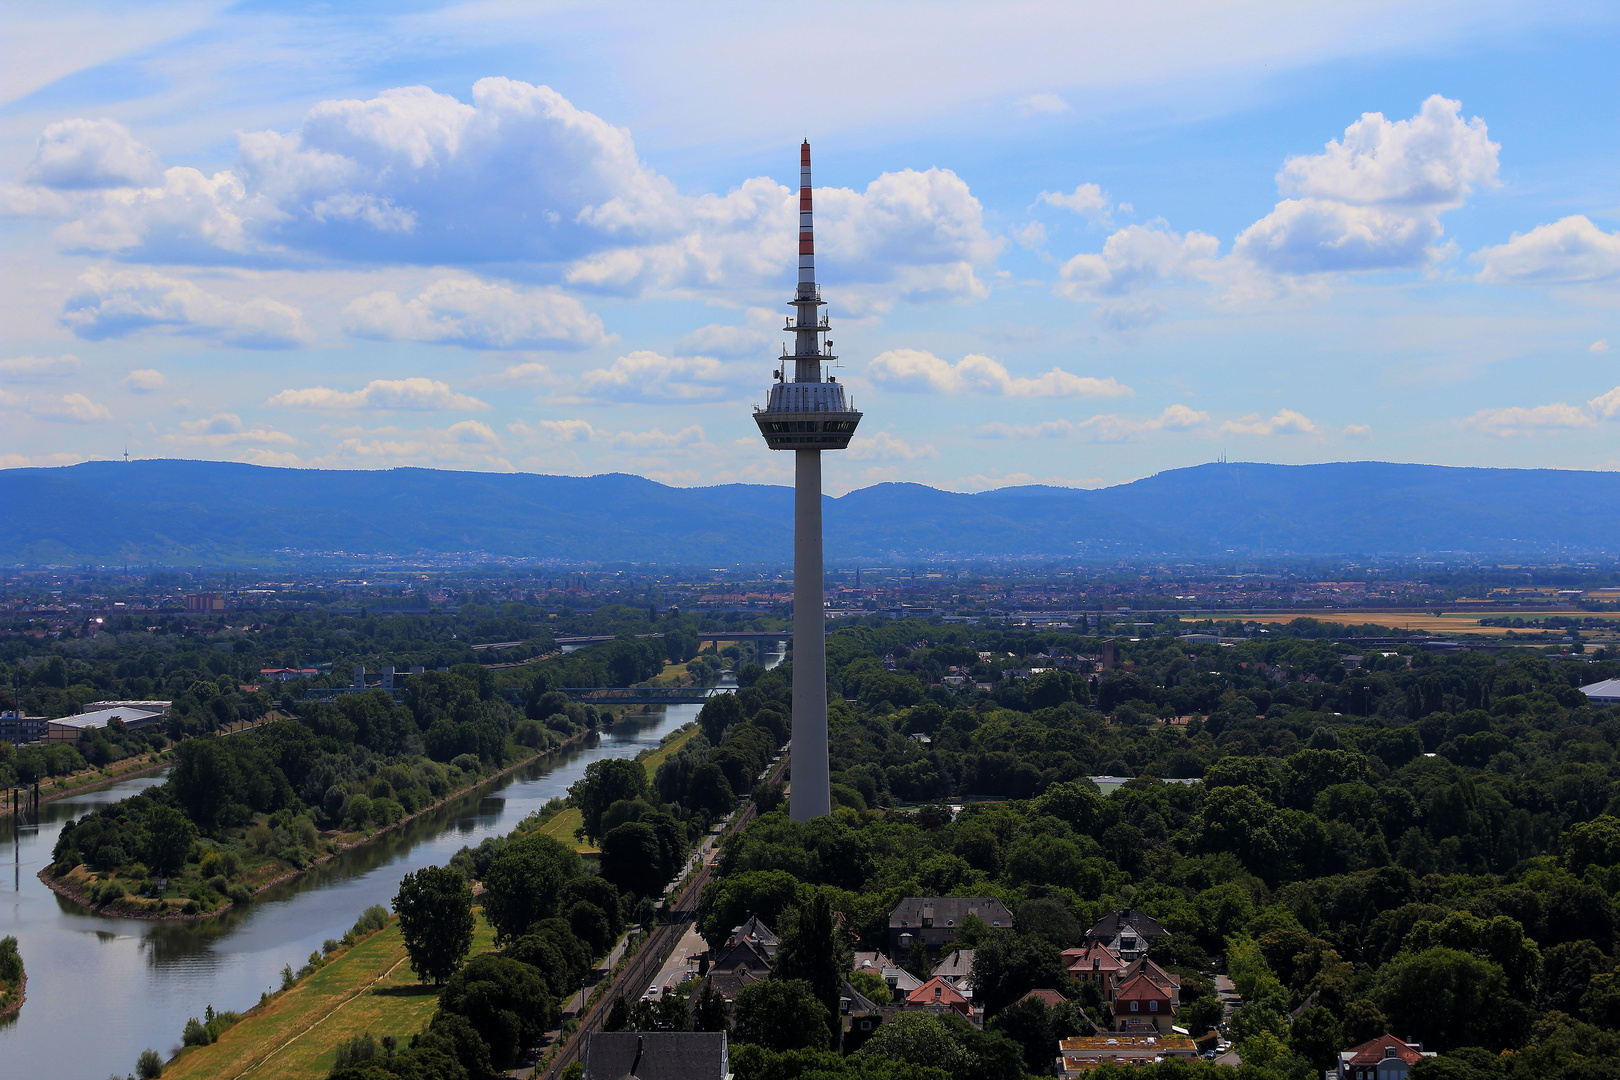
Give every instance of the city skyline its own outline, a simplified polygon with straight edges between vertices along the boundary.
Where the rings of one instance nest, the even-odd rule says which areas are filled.
[[[1110,484],[1218,457],[1289,463],[1361,459],[1587,470],[1620,468],[1620,237],[1614,189],[1617,18],[1602,9],[1398,4],[1302,13],[1253,5],[1206,18],[1197,7],[1011,7],[992,24],[967,7],[828,7],[818,28],[818,93],[800,94],[775,75],[786,7],[709,7],[659,19],[638,9],[479,3],[315,15],[284,5],[39,6],[7,28],[16,66],[1,84],[7,260],[0,346],[0,463],[13,467],[121,457],[189,457],[336,468],[434,467],[586,474],[624,470],[672,483],[791,482],[792,470],[762,447],[745,414],[775,356],[780,297],[791,276],[794,225],[788,148],[806,135],[818,146],[824,255],[846,386],[876,416],[826,468],[829,494],[897,478],[967,491],[1019,483]]]

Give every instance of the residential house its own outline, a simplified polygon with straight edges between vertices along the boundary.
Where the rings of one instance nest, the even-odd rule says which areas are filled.
[[[999,899],[991,897],[907,897],[891,913],[889,921],[889,951],[891,955],[908,956],[914,946],[921,946],[930,954],[937,954],[942,950],[952,948],[960,928],[967,917],[976,916],[991,927],[1009,928],[1013,926],[1012,914]]]
[[[1087,932],[1086,942],[1098,942],[1107,946],[1114,955],[1127,962],[1137,959],[1146,953],[1152,942],[1169,935],[1148,913],[1133,909],[1120,909],[1107,914]]]
[[[751,915],[742,925],[734,928],[727,942],[728,946],[746,940],[758,944],[768,958],[773,958],[779,944],[778,937],[757,916]]]
[[[904,1001],[910,992],[922,985],[922,980],[896,964],[881,952],[855,952],[851,972],[863,971],[879,975],[888,986],[893,1000]]]
[[[1101,942],[1089,941],[1084,947],[1065,950],[1062,955],[1066,969],[1075,979],[1084,979],[1094,983],[1104,1000],[1108,1000],[1112,992],[1114,979],[1124,967],[1124,963]]]
[[[1331,1073],[1335,1080],[1406,1080],[1414,1064],[1422,1058],[1437,1056],[1432,1052],[1423,1052],[1421,1043],[1409,1043],[1386,1034],[1340,1053],[1337,1069]]]
[[[942,978],[965,995],[971,997],[972,985],[971,975],[975,952],[973,949],[954,949],[949,953],[944,955],[938,964],[933,968],[932,975]]]
[[[906,1003],[907,1008],[921,1008],[954,1009],[968,1019],[973,1019],[973,1009],[969,999],[940,977],[933,977],[914,990],[907,996]]]
[[[1058,991],[1051,989],[1033,989],[1019,999],[1020,1002],[1033,998],[1042,1001],[1050,1009],[1066,1003],[1068,999]]]
[[[1176,1003],[1170,989],[1142,971],[1127,979],[1122,977],[1114,992],[1113,1003],[1116,1031],[1140,1030],[1144,1027],[1143,1021],[1161,1034],[1170,1034]]]
[[[1119,988],[1139,975],[1145,976],[1169,993],[1172,1003],[1179,1006],[1180,977],[1167,972],[1163,968],[1147,957],[1142,957],[1126,966],[1115,978],[1115,986]]]
[[[1067,1080],[1073,1080],[1103,1064],[1134,1065],[1148,1064],[1176,1058],[1191,1059],[1197,1057],[1197,1047],[1190,1038],[1178,1035],[1165,1037],[1149,1033],[1144,1035],[1098,1035],[1067,1038],[1059,1041],[1060,1075]]]
[[[758,941],[746,937],[734,939],[721,949],[711,961],[711,971],[733,973],[744,970],[761,977],[769,976],[772,966],[772,959],[766,952],[766,947]]]
[[[583,1056],[583,1080],[725,1080],[731,1074],[726,1033],[691,1032],[594,1032],[587,1036]]]

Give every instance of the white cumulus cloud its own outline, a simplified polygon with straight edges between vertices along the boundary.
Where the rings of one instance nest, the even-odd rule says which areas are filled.
[[[715,401],[731,396],[748,370],[740,366],[727,365],[715,358],[706,356],[670,357],[648,350],[638,350],[617,358],[608,368],[586,370],[572,387],[574,393],[566,396],[624,401]]]
[[[210,174],[185,165],[161,169],[150,151],[112,122],[76,119],[51,125],[26,181],[0,190],[0,204],[12,215],[66,218],[56,236],[62,248],[149,263],[303,265],[313,258],[356,264],[536,266],[576,287],[619,293],[701,294],[780,286],[792,278],[796,248],[796,192],[768,177],[748,178],[724,194],[686,195],[640,160],[630,132],[576,106],[551,88],[494,76],[476,81],[468,103],[423,86],[390,88],[369,99],[327,100],[313,105],[291,131],[242,132],[235,162]],[[816,191],[818,253],[829,279],[848,283],[840,302],[846,311],[880,310],[898,301],[961,300],[986,296],[985,276],[1004,243],[984,228],[982,206],[957,174],[938,168],[883,173],[861,191],[832,187]],[[406,318],[383,299],[385,328],[403,324],[456,341],[484,325],[465,312]]]
[[[1030,425],[995,422],[981,426],[976,432],[982,437],[1001,439],[1032,440],[1074,437],[1093,442],[1121,442],[1155,432],[1189,432],[1208,426],[1210,419],[1209,414],[1179,403],[1169,406],[1155,417],[1136,417],[1112,413],[1095,415],[1079,422],[1063,419],[1044,421]]]
[[[1040,201],[1075,212],[1098,224],[1105,225],[1110,224],[1114,208],[1100,186],[1094,183],[1085,183],[1077,186],[1073,192],[1068,194],[1044,191],[1037,197]]]
[[[452,391],[445,382],[419,377],[395,380],[373,380],[359,391],[344,391],[321,387],[283,390],[268,399],[267,404],[273,406],[325,411],[473,411],[490,408],[487,403]]]
[[[145,393],[156,392],[167,387],[167,379],[160,371],[149,369],[137,369],[130,371],[122,381],[123,385],[128,389],[137,393]]]
[[[1343,435],[1346,439],[1358,441],[1363,441],[1370,439],[1372,430],[1369,425],[1359,425],[1354,424],[1346,426],[1343,430]]]
[[[1234,243],[1234,254],[1274,273],[1292,274],[1423,267],[1442,257],[1440,213],[1461,206],[1474,187],[1497,185],[1499,145],[1490,141],[1484,120],[1462,118],[1460,102],[1437,95],[1430,96],[1410,120],[1390,121],[1380,113],[1367,113],[1346,129],[1343,140],[1330,140],[1322,154],[1290,158],[1276,177],[1280,192],[1294,197],[1279,202],[1273,212],[1244,231]]]
[[[1507,243],[1482,249],[1471,258],[1482,264],[1477,280],[1493,284],[1560,284],[1610,280],[1620,276],[1620,233],[1604,232],[1583,215],[1573,215],[1551,224],[1537,226],[1525,234],[1514,234]]]
[[[0,406],[46,420],[74,423],[92,423],[111,419],[111,413],[106,407],[79,393],[70,393],[58,395],[45,393],[23,394],[0,390]]]
[[[599,345],[608,340],[601,319],[590,312],[576,299],[554,290],[520,291],[467,277],[441,279],[407,302],[391,291],[375,291],[353,301],[345,309],[347,331],[355,336],[379,340],[408,340],[495,350],[518,349],[581,349]]]
[[[1135,392],[1112,377],[1104,379],[1075,375],[1059,368],[1031,377],[1015,376],[999,361],[983,355],[969,354],[955,365],[929,352],[910,348],[885,351],[871,361],[865,374],[877,385],[900,391],[929,391],[948,394],[975,393],[1002,396],[1035,397],[1110,397],[1131,396]]]
[[[1299,434],[1311,435],[1318,434],[1320,430],[1317,424],[1295,410],[1283,409],[1269,418],[1263,418],[1258,414],[1250,414],[1241,418],[1224,422],[1219,429],[1218,434],[1268,436],[1282,434],[1286,435]]]
[[[1140,289],[1173,279],[1211,279],[1220,272],[1216,260],[1220,242],[1213,236],[1195,231],[1180,236],[1160,222],[1147,225],[1129,225],[1108,236],[1100,253],[1081,253],[1068,260],[1061,269],[1057,293],[1075,300],[1094,300],[1123,296]]]
[[[192,282],[151,271],[109,270],[94,266],[79,277],[76,288],[65,303],[61,322],[82,338],[93,340],[121,337],[143,329],[158,329],[245,348],[290,348],[310,343],[314,339],[298,309],[263,296],[240,302],[207,291]]]
[[[101,188],[138,186],[154,181],[160,174],[159,155],[139,141],[121,124],[113,120],[75,118],[55,122],[47,126],[39,138],[34,156],[25,173],[28,180],[41,186],[60,189]]]
[[[1588,401],[1584,408],[1562,402],[1533,406],[1518,406],[1480,410],[1464,421],[1467,425],[1499,437],[1527,436],[1537,432],[1589,428],[1605,422],[1620,420],[1620,385]]]
[[[210,417],[181,423],[176,432],[164,436],[165,441],[173,444],[219,448],[241,444],[293,444],[297,441],[290,435],[268,427],[248,428],[235,413],[217,413]]]
[[[79,358],[71,353],[57,356],[44,357],[24,356],[0,360],[0,380],[14,382],[39,380],[66,377],[77,372],[81,365]]]
[[[938,458],[939,453],[932,444],[913,445],[885,431],[879,431],[869,435],[858,435],[851,439],[847,452],[849,458],[855,460],[914,460],[922,458]]]

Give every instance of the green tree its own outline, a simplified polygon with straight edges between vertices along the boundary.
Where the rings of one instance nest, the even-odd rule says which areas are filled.
[[[944,1021],[930,1014],[900,1013],[883,1023],[852,1057],[856,1059],[887,1059],[943,1070],[953,1077],[967,1079],[974,1061],[965,1046],[957,1039]]]
[[[145,841],[140,855],[151,869],[164,876],[172,876],[180,871],[198,837],[198,829],[185,814],[171,806],[157,803],[147,812],[144,823]]]
[[[705,979],[698,991],[693,1010],[693,1030],[701,1032],[726,1032],[729,1027],[728,1007],[723,996],[713,985],[711,980]]]
[[[1435,947],[1420,952],[1399,954],[1378,970],[1374,995],[1396,1029],[1440,1051],[1463,1045],[1491,1045],[1503,1039],[1496,1020],[1506,996],[1506,978],[1498,965],[1454,949]]]
[[[643,897],[655,897],[661,894],[673,873],[673,868],[666,864],[665,853],[654,828],[645,822],[625,822],[602,838],[600,860],[601,876],[621,891]]]
[[[147,1047],[138,1057],[136,1067],[136,1076],[143,1080],[160,1080],[165,1062],[156,1050]]]
[[[773,976],[783,979],[805,981],[828,1015],[833,1049],[837,1049],[837,1037],[841,1029],[840,994],[844,974],[850,967],[836,929],[832,908],[824,893],[817,892],[801,910],[792,931],[786,934],[774,959]]]
[[[9,935],[0,939],[0,984],[15,988],[21,981],[24,974],[24,965],[20,955],[17,937]]]
[[[463,1016],[489,1047],[490,1062],[498,1069],[508,1069],[526,1047],[552,1026],[555,1018],[556,1005],[539,973],[525,964],[492,953],[476,957],[451,976],[440,995],[440,1012]]]
[[[772,979],[745,986],[737,992],[733,1005],[733,1032],[737,1041],[757,1044],[769,1050],[822,1049],[828,1047],[830,1039],[827,1010],[817,999],[809,985],[801,980]]]
[[[486,891],[483,900],[485,916],[495,929],[497,944],[504,945],[516,939],[537,922],[556,914],[562,890],[567,882],[581,873],[579,856],[573,848],[545,835],[533,833],[506,845],[492,860],[483,880]]]
[[[624,995],[618,995],[613,1002],[603,1024],[603,1031],[616,1032],[627,1030],[630,1023],[630,1007]]]
[[[1342,1034],[1338,1020],[1326,1009],[1318,1006],[1307,1010],[1294,1021],[1288,1039],[1290,1049],[1296,1054],[1308,1061],[1320,1072],[1334,1065],[1339,1051],[1342,1047]]]
[[[1069,978],[1059,950],[1049,942],[1039,937],[1007,931],[991,932],[975,949],[972,975],[975,988],[975,1000],[984,1004],[987,1017],[992,1017],[1033,989],[1056,989],[1068,996]]]
[[[743,710],[736,694],[715,694],[708,698],[698,713],[698,724],[711,745],[718,747],[722,742],[726,729],[743,721]]]
[[[648,794],[648,782],[644,766],[639,762],[628,759],[605,759],[590,763],[582,778],[568,789],[569,803],[581,811],[585,835],[594,840],[602,835],[602,816],[616,801],[640,799]]]
[[[412,967],[420,979],[439,984],[452,975],[471,948],[475,926],[470,886],[461,874],[447,867],[429,866],[404,876],[393,902]]]

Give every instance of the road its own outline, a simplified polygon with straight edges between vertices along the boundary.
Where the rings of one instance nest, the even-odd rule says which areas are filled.
[[[670,903],[659,924],[620,974],[582,1017],[579,1025],[561,1052],[554,1056],[543,1075],[544,1080],[560,1080],[563,1070],[582,1055],[586,1038],[592,1032],[600,1030],[614,999],[621,995],[632,1002],[642,996],[669,967],[666,962],[686,938],[695,916],[702,893],[715,873],[709,859],[717,847],[718,836],[710,835],[694,854],[697,870],[684,890]],[[749,799],[735,814],[721,836],[743,830],[756,814],[755,804]],[[789,765],[790,747],[772,769],[764,782],[777,782]],[[679,967],[684,971],[684,956],[680,956]]]

